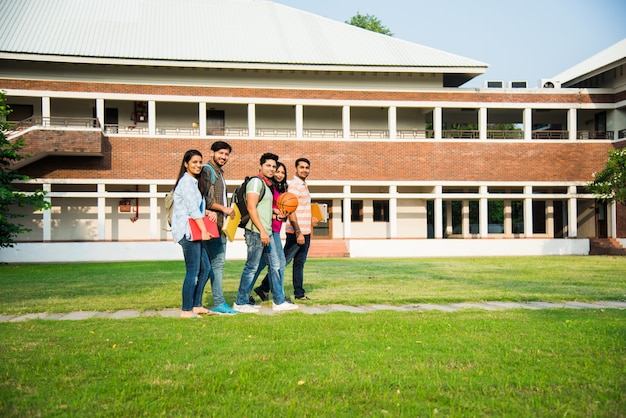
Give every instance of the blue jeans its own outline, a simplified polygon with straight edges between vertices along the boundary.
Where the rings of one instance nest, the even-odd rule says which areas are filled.
[[[190,241],[183,237],[178,243],[182,246],[186,269],[186,273],[183,284],[182,291],[182,311],[191,311],[194,307],[198,307],[202,306],[202,299],[205,286],[211,270],[211,265],[202,241]]]
[[[282,243],[279,232],[273,232],[271,244],[272,246],[271,257],[277,257],[279,268],[278,272],[279,276],[279,282],[275,286],[280,288],[276,292],[272,291],[272,295],[274,303],[279,304],[283,303],[285,301],[284,292],[284,273],[286,265],[286,262],[282,246]],[[255,275],[252,287],[253,288],[260,274],[267,265],[264,259],[262,259]],[[269,282],[266,275],[263,281],[264,283]],[[270,291],[270,285],[268,284],[266,293]]]
[[[220,233],[220,237],[209,240],[204,242],[205,248],[209,258],[212,269],[212,273],[210,274],[211,292],[212,290],[213,303],[215,307],[222,305],[225,301],[223,293],[223,273],[225,262],[226,241],[227,239],[224,233]]]
[[[297,238],[296,234],[286,234],[286,241],[284,249],[286,264],[288,264],[293,260],[292,273],[292,278],[295,298],[299,298],[305,296],[305,289],[303,288],[304,270],[304,265],[307,259],[309,247],[310,247],[310,235],[304,235],[305,242],[302,246],[297,243]]]
[[[295,298],[299,298],[305,296],[305,291],[303,287],[303,279],[304,265],[306,261],[310,244],[310,235],[304,235],[305,242],[302,246],[297,243],[297,235],[288,233],[286,235],[286,241],[284,249],[285,265],[288,265],[293,259],[292,274],[292,278]],[[267,293],[269,290],[269,283],[267,277],[266,277],[260,286],[263,291]],[[284,279],[284,268],[283,270],[283,281]]]
[[[274,297],[274,303],[280,304],[284,302],[284,297],[283,288],[279,273],[280,265],[276,252],[272,244],[274,240],[270,239],[270,245],[265,246],[261,243],[260,234],[246,229],[245,232],[245,238],[247,246],[247,259],[242,272],[236,303],[238,305],[244,305],[249,303],[249,294],[252,290],[257,272],[262,259],[264,259],[268,269],[269,279]]]

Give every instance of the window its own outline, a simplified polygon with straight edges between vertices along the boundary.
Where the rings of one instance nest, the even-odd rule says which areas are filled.
[[[351,221],[354,222],[362,222],[363,220],[363,201],[361,200],[352,200],[351,203]]]
[[[389,201],[385,200],[373,200],[373,222],[389,222]]]

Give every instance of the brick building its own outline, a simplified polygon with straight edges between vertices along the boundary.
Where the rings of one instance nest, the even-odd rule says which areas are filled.
[[[313,198],[325,208],[329,217],[314,230],[313,250],[327,242],[340,242],[351,256],[431,256],[507,254],[587,254],[590,238],[626,238],[625,207],[598,202],[584,187],[606,163],[608,150],[624,147],[626,134],[626,40],[534,87],[523,81],[486,83],[484,88],[462,88],[463,84],[487,71],[488,64],[357,28],[267,1],[222,0],[182,3],[171,0],[155,0],[145,9],[140,2],[113,0],[105,5],[79,1],[5,0],[0,5],[0,89],[6,91],[15,127],[9,138],[25,138],[29,157],[15,166],[33,180],[20,186],[25,190],[46,189],[53,209],[28,215],[26,223],[33,231],[22,235],[18,247],[1,251],[0,261],[36,261],[56,260],[180,258],[165,224],[163,198],[173,184],[184,152],[193,147],[207,154],[214,140],[226,140],[234,149],[225,171],[231,193],[244,176],[256,173],[259,155],[269,151],[278,154],[292,177],[294,159],[305,155],[312,162],[309,183]],[[228,256],[241,257],[242,240],[234,241]]]

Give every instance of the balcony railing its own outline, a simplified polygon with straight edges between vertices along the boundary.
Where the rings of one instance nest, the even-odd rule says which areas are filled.
[[[356,129],[358,130],[351,130],[350,133],[351,138],[384,139],[389,137],[389,130],[378,130],[370,129],[362,130]]]
[[[32,126],[56,128],[100,128],[98,118],[58,117],[46,117],[34,116],[18,122],[13,122],[10,130],[4,133],[8,137]],[[149,135],[148,125],[143,124],[135,125],[105,124],[102,131],[106,134]],[[195,126],[156,126],[156,135],[200,136],[200,129]],[[302,131],[302,137],[307,138],[333,138],[340,139],[344,137],[343,129],[335,128],[307,128]],[[257,128],[255,132],[257,137],[268,138],[294,138],[298,136],[296,130],[292,128]],[[206,136],[245,137],[249,135],[248,127],[236,127],[207,128]],[[361,139],[386,139],[390,138],[389,130],[381,129],[352,129],[350,133],[350,138]],[[569,140],[569,130],[534,130],[531,134],[531,139],[546,140]],[[398,139],[434,139],[434,130],[428,129],[414,129],[404,130],[400,129],[395,132]],[[578,130],[575,135],[577,140],[613,140],[615,136],[614,131]],[[524,139],[524,130],[486,130],[487,139],[512,140],[519,140]],[[480,139],[479,130],[457,130],[442,130],[442,139]],[[617,132],[618,139],[626,138],[626,129]]]
[[[430,139],[434,138],[434,130],[423,130],[414,129],[410,130],[397,130],[397,138],[402,139]]]
[[[599,139],[612,140],[615,134],[611,131],[594,131],[584,130],[582,131],[577,131],[577,139]]]

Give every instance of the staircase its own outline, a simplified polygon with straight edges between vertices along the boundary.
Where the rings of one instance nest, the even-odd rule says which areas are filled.
[[[311,241],[308,253],[308,258],[340,258],[349,257],[349,252],[345,240],[336,239],[322,240],[313,239]]]
[[[626,249],[614,238],[590,238],[590,248],[589,255],[626,255]]]

